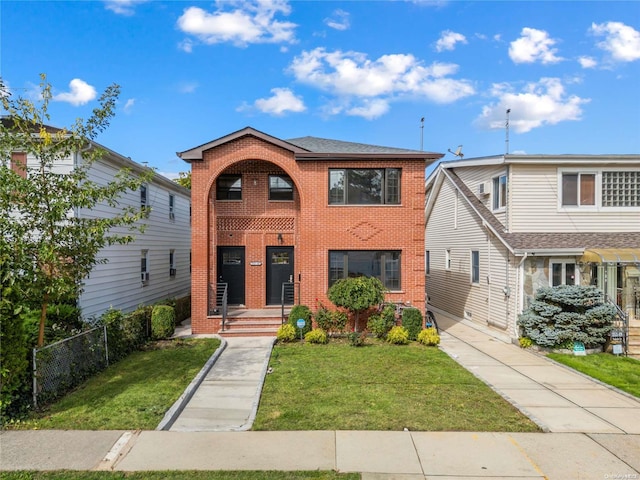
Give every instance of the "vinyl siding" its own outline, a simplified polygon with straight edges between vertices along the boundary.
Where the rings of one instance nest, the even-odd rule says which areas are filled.
[[[511,232],[617,232],[640,231],[640,208],[605,208],[597,207],[564,209],[559,206],[559,177],[563,169],[568,170],[568,167],[551,165],[533,165],[513,164],[511,178]],[[640,171],[640,165],[620,168],[603,165],[590,165],[588,169],[572,166],[570,171],[592,171],[597,172],[603,169],[612,171],[629,170]],[[598,176],[597,183],[601,182]]]
[[[494,196],[493,187],[493,179],[502,175],[508,175],[507,165],[490,165],[481,167],[472,167],[456,168],[455,172],[459,177],[495,216],[507,228],[507,210],[504,208],[496,210],[493,209],[493,200]],[[484,183],[488,186],[488,194],[483,195],[479,193],[480,185]],[[509,205],[509,197],[507,200],[507,208]],[[509,188],[509,178],[507,184]],[[507,189],[509,194],[510,188]]]
[[[132,311],[141,304],[149,304],[167,298],[175,298],[190,294],[190,251],[191,247],[190,224],[190,194],[179,187],[172,189],[153,180],[147,187],[147,204],[151,209],[149,217],[140,223],[146,225],[144,232],[132,232],[136,240],[126,245],[114,245],[105,247],[97,257],[108,262],[96,265],[84,284],[84,291],[80,299],[83,316],[89,318],[98,316],[110,307],[126,311]],[[104,185],[113,178],[119,168],[104,161],[93,164],[90,172],[92,180]],[[86,218],[112,215],[115,209],[103,204],[91,210],[83,210],[77,213]],[[124,193],[119,203],[123,208],[131,206],[138,208],[140,204],[140,191]],[[148,250],[147,265],[150,280],[144,285],[141,280],[140,261],[143,250]],[[169,255],[173,248],[176,276],[169,276]],[[174,195],[174,220],[169,217],[169,193]],[[127,229],[121,228],[116,233],[131,234]]]
[[[427,276],[426,289],[431,305],[456,317],[469,320],[482,325],[488,325],[503,331],[513,332],[516,313],[515,308],[516,277],[515,262],[504,245],[489,234],[461,194],[457,194],[452,184],[447,179],[443,183],[426,224],[426,236],[425,249],[430,252],[430,272]],[[480,281],[476,284],[471,283],[471,250],[479,250],[480,268]],[[445,270],[445,252],[449,248],[451,252],[451,270]],[[510,296],[505,296],[504,287],[509,287]]]

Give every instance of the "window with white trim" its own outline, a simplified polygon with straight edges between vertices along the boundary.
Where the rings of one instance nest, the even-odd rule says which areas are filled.
[[[147,251],[146,249],[141,251],[141,262],[140,266],[141,280],[143,284],[144,284],[148,283],[149,279],[149,275],[148,254],[148,249]]]
[[[498,210],[506,208],[507,200],[507,175],[501,175],[500,176],[493,178],[493,210]]]
[[[170,277],[174,277],[176,276],[175,255],[175,251],[176,250],[172,249],[169,252],[169,275]]]
[[[562,206],[596,206],[596,173],[591,173],[568,172],[562,174]]]
[[[448,248],[445,252],[445,268],[446,270],[450,270],[451,268],[451,250],[449,249]]]
[[[549,264],[549,269],[550,273],[549,278],[551,286],[568,285],[577,285],[579,282],[579,270],[575,262],[570,260],[551,260]]]
[[[175,218],[175,197],[173,194],[169,194],[169,218],[172,220],[176,219]]]
[[[471,283],[475,284],[479,284],[480,278],[480,260],[479,251],[473,250],[471,253],[471,270],[470,274],[471,278]]]

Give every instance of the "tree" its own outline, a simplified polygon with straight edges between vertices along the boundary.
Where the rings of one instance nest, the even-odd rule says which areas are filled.
[[[378,278],[361,276],[360,277],[341,279],[337,281],[329,288],[328,295],[329,300],[337,306],[345,308],[355,314],[355,323],[354,327],[357,332],[358,328],[358,322],[360,313],[367,310],[371,307],[380,304],[384,299],[384,286]]]
[[[174,180],[176,181],[175,182],[182,186],[186,188],[191,189],[191,173],[190,171],[188,172],[179,172],[179,178]]]
[[[19,292],[22,298],[33,300],[40,308],[38,346],[43,345],[47,306],[52,303],[76,297],[81,293],[82,283],[96,264],[106,262],[97,258],[98,251],[109,244],[125,244],[133,240],[133,233],[142,228],[140,221],[145,212],[137,208],[121,208],[117,202],[125,192],[136,190],[151,178],[153,171],[135,176],[128,169],[121,169],[110,182],[99,184],[90,178],[90,169],[106,152],[94,141],[98,134],[105,130],[114,114],[120,87],[114,84],[108,87],[99,99],[99,105],[86,122],[79,118],[71,127],[59,129],[46,125],[49,121],[48,106],[53,94],[45,76],[41,75],[41,97],[36,103],[22,97],[14,98],[0,82],[0,99],[3,109],[9,114],[0,121],[0,204],[2,211],[0,222],[2,273],[11,276],[15,292]],[[73,213],[81,209],[90,210],[99,205],[109,205],[115,213],[105,218],[84,218]],[[73,167],[68,172],[60,168],[62,163],[73,161]]]

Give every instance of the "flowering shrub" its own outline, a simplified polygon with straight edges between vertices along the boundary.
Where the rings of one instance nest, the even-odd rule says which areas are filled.
[[[320,344],[324,344],[328,343],[328,338],[326,333],[323,329],[317,328],[319,329],[314,329],[307,333],[304,338],[306,342],[311,343]]]

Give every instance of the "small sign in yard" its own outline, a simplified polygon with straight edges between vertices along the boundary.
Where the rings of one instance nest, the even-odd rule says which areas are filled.
[[[586,356],[586,350],[583,342],[581,342],[575,341],[574,343],[573,352],[574,356]]]
[[[300,338],[302,341],[302,332],[304,328],[306,323],[304,319],[301,318],[297,320],[296,324],[297,326],[300,330]]]

